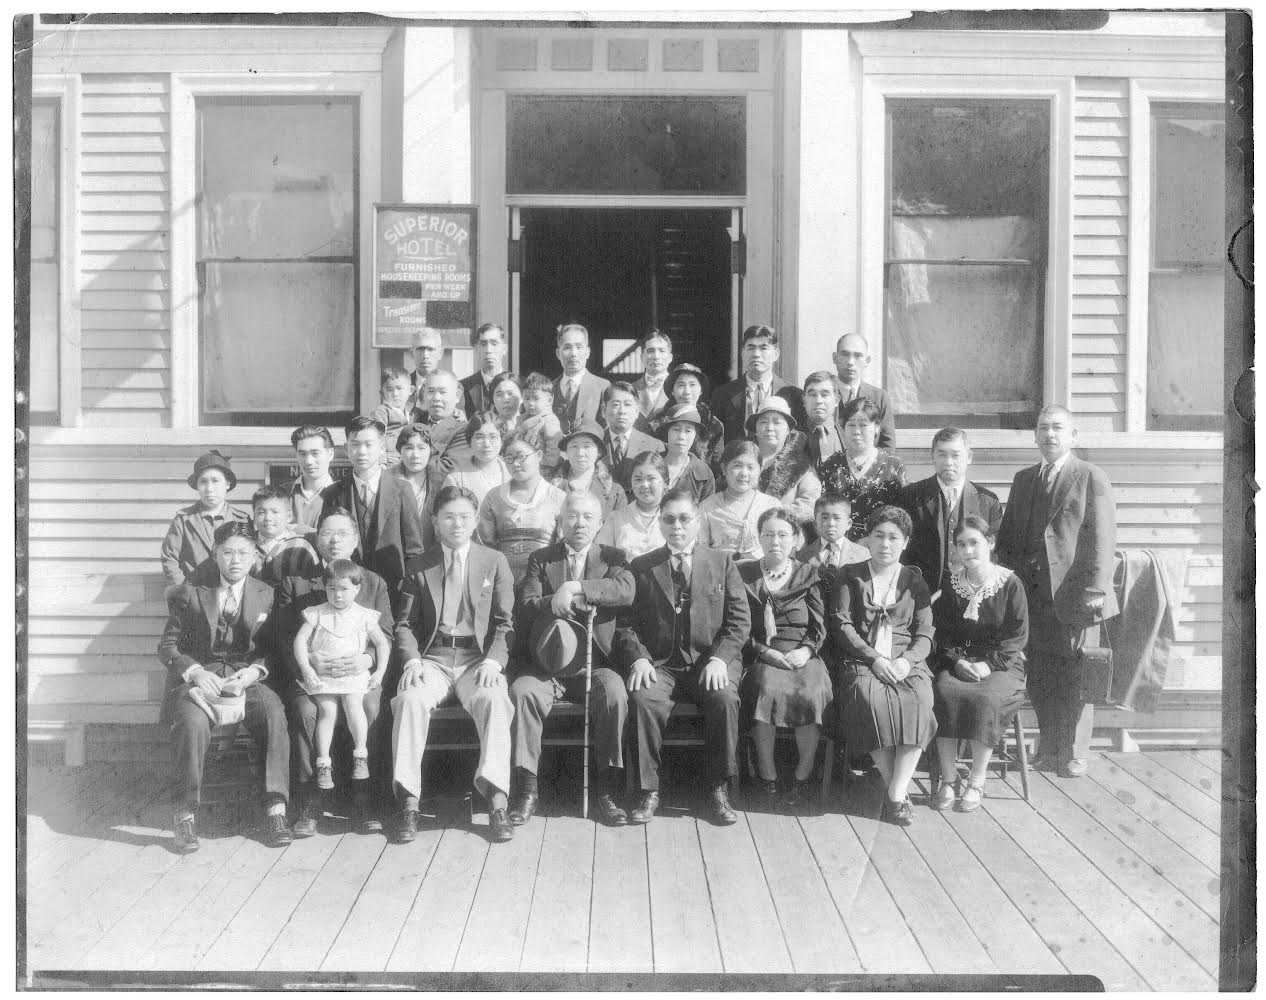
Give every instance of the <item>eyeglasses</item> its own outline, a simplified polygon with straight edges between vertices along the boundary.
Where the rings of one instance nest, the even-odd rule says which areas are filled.
[[[349,530],[323,530],[318,533],[318,538],[323,540],[346,539],[354,537],[355,533]]]
[[[688,525],[697,519],[695,514],[689,514],[673,515],[665,513],[660,515],[660,519],[663,524],[670,525],[675,524]]]
[[[795,538],[794,533],[788,532],[778,532],[762,531],[760,537],[763,539],[774,541],[789,541]]]
[[[526,453],[504,454],[504,460],[508,466],[513,466],[525,464],[531,458],[537,455],[535,451]]]

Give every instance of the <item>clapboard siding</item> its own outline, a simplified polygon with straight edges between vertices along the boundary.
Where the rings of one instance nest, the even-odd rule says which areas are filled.
[[[1087,431],[1124,431],[1127,401],[1126,366],[1128,187],[1128,81],[1121,79],[1077,78],[1074,108],[1073,246],[1071,340],[1071,406],[1080,427]],[[1104,358],[1112,358],[1113,366],[1104,365]]]
[[[80,258],[83,342],[83,423],[104,426],[164,426],[170,409],[170,147],[170,109],[169,78],[164,75],[84,75],[82,79],[80,185]]]

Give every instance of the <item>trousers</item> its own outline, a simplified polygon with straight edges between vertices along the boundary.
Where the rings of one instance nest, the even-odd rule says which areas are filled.
[[[316,701],[295,684],[284,705],[289,727],[291,751],[291,775],[296,801],[306,803],[317,791],[314,778],[315,734],[317,711]],[[371,791],[376,799],[386,800],[391,784],[390,730],[391,726],[389,705],[383,703],[381,686],[364,693],[365,713],[369,723],[368,749],[369,753]]]
[[[562,697],[575,701],[583,700],[585,683],[584,675],[561,680],[534,669],[519,675],[510,685],[510,698],[514,711],[512,731],[512,757],[514,766],[523,768],[535,774],[538,770],[544,723],[555,701]],[[623,767],[622,738],[628,715],[628,697],[623,679],[609,667],[594,667],[589,702],[596,771]]]
[[[638,776],[641,789],[647,791],[659,790],[659,772],[664,732],[671,712],[678,700],[696,704],[704,717],[705,771],[709,784],[714,786],[738,775],[737,750],[740,701],[738,683],[741,664],[730,664],[726,686],[709,692],[702,687],[700,667],[673,669],[663,666],[656,666],[656,679],[649,686],[629,693],[631,712],[635,721]]]
[[[1029,593],[1030,626],[1028,647],[1027,692],[1037,717],[1040,734],[1039,752],[1051,755],[1058,762],[1088,757],[1093,727],[1093,704],[1083,699],[1080,653],[1085,638],[1082,625],[1064,623],[1057,618],[1053,605],[1037,591]]]

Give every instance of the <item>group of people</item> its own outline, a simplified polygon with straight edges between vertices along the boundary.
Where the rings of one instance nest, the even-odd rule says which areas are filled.
[[[991,752],[1027,694],[1039,719],[1037,766],[1074,778],[1087,771],[1093,707],[1081,657],[1088,627],[1117,613],[1111,582],[1115,530],[1111,488],[1102,470],[1070,454],[1077,435],[1067,408],[1049,404],[1036,415],[1037,463],[1017,472],[1007,504],[966,477],[973,456],[964,430],[946,426],[931,439],[932,477],[907,484],[887,394],[864,380],[870,352],[858,334],[839,338],[831,371],[813,372],[798,388],[776,376],[779,336],[766,325],[742,333],[742,376],[713,390],[701,368],[673,361],[671,339],[653,330],[642,343],[645,372],[633,382],[609,381],[589,371],[589,333],[576,323],[557,330],[558,379],[507,373],[505,331],[486,323],[473,338],[480,369],[462,381],[439,366],[443,346],[434,330],[417,337],[412,375],[390,367],[382,375],[382,406],[346,425],[347,478],[331,478],[334,443],[328,428],[304,424],[290,436],[300,474],[291,484],[258,489],[249,515],[227,502],[236,481],[229,458],[214,450],[200,456],[188,481],[200,498],[175,516],[161,551],[170,613],[158,652],[169,673],[164,708],[174,745],[173,824],[177,851],[195,851],[202,768],[214,725],[243,721],[262,750],[269,844],[316,833],[335,777],[334,733],[341,714],[352,740],[350,784],[361,824],[408,843],[418,831],[424,757],[432,711],[455,701],[474,719],[481,747],[473,785],[488,803],[490,838],[504,842],[536,812],[543,724],[559,699],[584,700],[587,657],[598,819],[611,825],[649,823],[658,807],[664,728],[677,701],[695,702],[703,719],[708,816],[722,825],[736,821],[729,799],[741,732],[751,734],[760,795],[775,809],[812,808],[811,775],[823,729],[878,770],[885,786],[884,819],[905,826],[914,820],[908,789],[919,758],[934,740],[941,776],[931,807],[978,808]],[[799,754],[790,781],[779,782],[774,751],[777,728],[792,728]],[[971,745],[971,768],[958,775],[961,741]]]

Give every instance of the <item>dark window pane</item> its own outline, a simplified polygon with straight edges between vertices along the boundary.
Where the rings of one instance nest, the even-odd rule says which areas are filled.
[[[508,139],[507,184],[509,193],[672,193],[739,194],[745,193],[745,104],[740,97],[689,97],[681,98],[512,96],[508,98]]]

